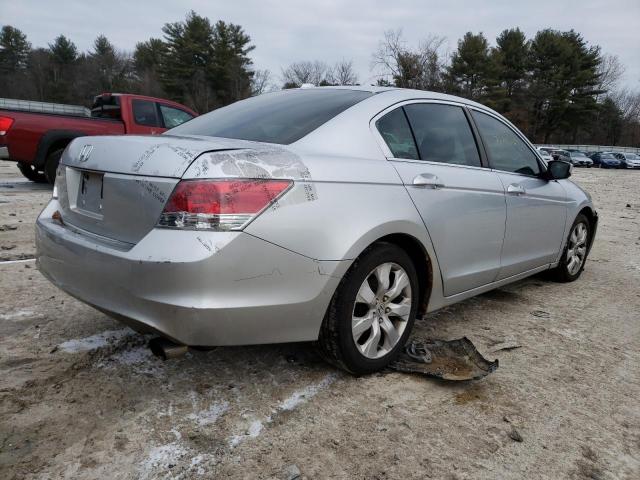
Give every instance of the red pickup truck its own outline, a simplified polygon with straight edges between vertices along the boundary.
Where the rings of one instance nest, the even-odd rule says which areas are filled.
[[[0,160],[9,160],[18,162],[18,167],[25,177],[36,182],[53,182],[60,157],[67,144],[77,137],[91,135],[144,134],[157,134],[192,119],[197,113],[183,105],[167,100],[138,95],[105,93],[95,97],[91,110],[81,107],[16,100],[0,99]]]

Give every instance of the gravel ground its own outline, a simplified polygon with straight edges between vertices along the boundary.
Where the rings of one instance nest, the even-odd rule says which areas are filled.
[[[573,179],[591,192],[601,217],[597,239],[581,280],[570,284],[555,284],[536,276],[437,312],[416,323],[416,334],[448,339],[468,336],[488,359],[499,358],[501,368],[481,381],[448,383],[396,372],[354,378],[320,362],[307,343],[194,351],[179,359],[164,362],[151,356],[145,345],[147,339],[57,290],[40,275],[33,262],[0,262],[0,479],[298,478],[305,478],[584,479],[640,479],[640,171],[576,170]],[[0,161],[0,261],[33,256],[33,222],[51,192],[21,182],[15,165]],[[516,342],[520,349],[492,351],[500,342]]]

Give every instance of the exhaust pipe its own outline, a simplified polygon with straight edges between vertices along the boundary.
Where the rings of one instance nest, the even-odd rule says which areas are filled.
[[[163,359],[166,360],[180,357],[187,353],[189,347],[186,345],[177,344],[163,337],[155,337],[149,341],[148,347],[154,355]]]

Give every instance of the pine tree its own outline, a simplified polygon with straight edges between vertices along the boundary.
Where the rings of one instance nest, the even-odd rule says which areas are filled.
[[[489,45],[487,40],[482,33],[476,34],[467,32],[459,42],[457,50],[452,54],[451,63],[448,69],[449,84],[461,95],[469,99],[478,100],[489,98],[496,83],[496,69],[490,54]]]
[[[9,25],[5,25],[0,32],[0,73],[11,73],[17,70],[24,70],[27,66],[28,56],[31,50],[31,45],[27,40],[26,35],[19,30]]]

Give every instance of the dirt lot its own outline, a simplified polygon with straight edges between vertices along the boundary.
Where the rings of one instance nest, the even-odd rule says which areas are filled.
[[[151,356],[145,346],[146,339],[58,291],[39,274],[32,261],[0,264],[0,479],[111,478],[295,478],[357,478],[370,479],[409,478],[480,479],[563,478],[586,479],[640,479],[640,171],[576,170],[573,179],[591,192],[601,217],[597,240],[581,280],[571,284],[556,284],[534,277],[456,305],[416,323],[417,333],[442,338],[469,337],[487,357],[501,361],[498,371],[483,380],[453,384],[393,372],[354,379],[322,363],[305,344],[193,351],[180,359],[164,362]],[[0,259],[15,259],[33,256],[33,221],[51,193],[22,183],[7,184],[8,177],[20,178],[15,165],[0,162]],[[514,341],[522,346],[514,350],[491,352],[500,341]]]

